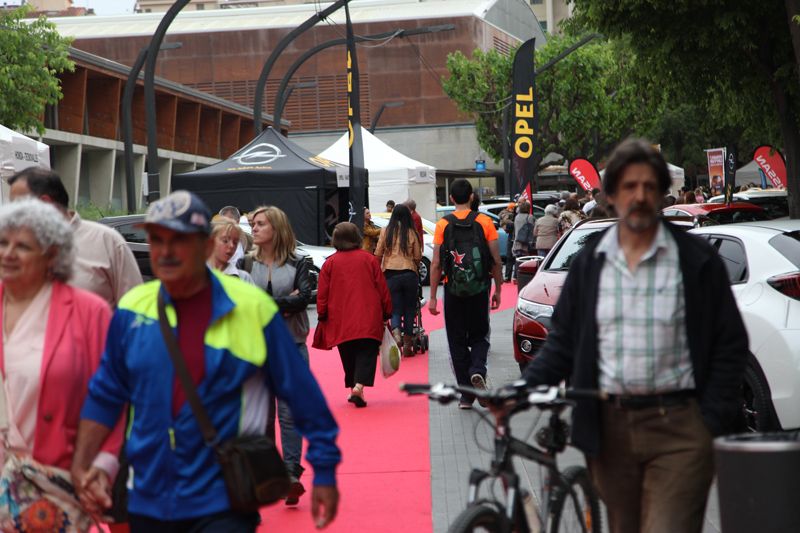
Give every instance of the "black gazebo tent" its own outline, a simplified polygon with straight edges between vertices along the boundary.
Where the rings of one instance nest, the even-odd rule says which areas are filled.
[[[201,197],[214,212],[227,205],[234,205],[244,212],[261,205],[276,205],[287,213],[298,240],[310,244],[323,245],[326,240],[326,225],[335,224],[338,208],[336,166],[329,161],[316,157],[269,127],[255,139],[227,159],[209,167],[174,176],[171,190],[189,190]]]

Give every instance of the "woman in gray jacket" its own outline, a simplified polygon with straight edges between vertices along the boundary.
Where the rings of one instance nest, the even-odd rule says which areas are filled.
[[[545,215],[536,220],[534,228],[534,235],[536,238],[536,244],[537,254],[541,256],[545,256],[555,244],[558,239],[558,209],[555,205],[551,204],[545,208]]]
[[[296,255],[296,239],[286,214],[276,206],[258,207],[253,213],[252,231],[254,251],[243,259],[244,270],[249,271],[255,284],[267,291],[274,299],[290,332],[301,354],[308,363],[308,350],[305,342],[309,331],[309,319],[306,309],[312,300],[312,289],[307,260]],[[304,469],[301,465],[302,439],[295,429],[289,407],[282,401],[278,401],[277,412],[280,427],[284,461],[291,476],[292,484],[286,500],[286,505],[296,505],[305,490],[299,479]],[[271,398],[267,422],[267,435],[275,435],[275,400]]]

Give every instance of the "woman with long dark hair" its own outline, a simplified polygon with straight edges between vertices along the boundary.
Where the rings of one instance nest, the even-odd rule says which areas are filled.
[[[395,205],[388,226],[381,231],[375,253],[381,265],[392,299],[392,314],[391,323],[393,335],[398,344],[402,343],[404,356],[413,356],[413,330],[418,294],[419,279],[418,268],[421,257],[421,244],[415,229],[409,208],[404,204]]]

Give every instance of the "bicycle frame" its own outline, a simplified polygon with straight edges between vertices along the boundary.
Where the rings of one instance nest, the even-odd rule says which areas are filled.
[[[522,503],[519,476],[516,472],[513,463],[513,457],[518,456],[537,463],[545,467],[543,492],[541,496],[541,506],[537,506],[539,522],[543,532],[550,531],[551,511],[551,501],[554,494],[554,484],[561,489],[568,490],[575,501],[575,493],[559,472],[556,457],[559,450],[555,449],[542,450],[510,436],[510,417],[519,410],[515,409],[508,413],[495,413],[496,419],[494,441],[494,453],[489,471],[474,468],[469,476],[468,506],[477,503],[481,485],[488,479],[500,479],[503,483],[506,495],[503,509],[497,509],[505,512],[509,529],[516,527],[517,533],[531,533],[530,525]],[[551,428],[562,422],[559,416],[561,410],[553,410],[550,416]],[[487,500],[481,503],[493,503]]]

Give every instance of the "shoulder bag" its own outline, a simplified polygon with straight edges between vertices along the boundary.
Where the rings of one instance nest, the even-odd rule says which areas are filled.
[[[60,468],[39,463],[28,454],[18,454],[11,451],[8,445],[8,435],[10,431],[17,431],[8,413],[6,391],[3,377],[0,373],[0,443],[4,449],[5,458],[0,473],[0,531],[15,531],[21,533],[43,531],[62,531],[66,533],[86,532],[94,525],[99,527],[91,516],[83,510],[72,484],[70,473]]]
[[[240,512],[252,512],[286,497],[290,484],[287,469],[273,441],[264,435],[240,435],[223,442],[219,442],[219,436],[203,406],[187,368],[176,338],[167,320],[163,295],[159,291],[158,300],[158,312],[161,331],[176,373],[200,428],[206,445],[213,449],[222,472],[232,510]]]

